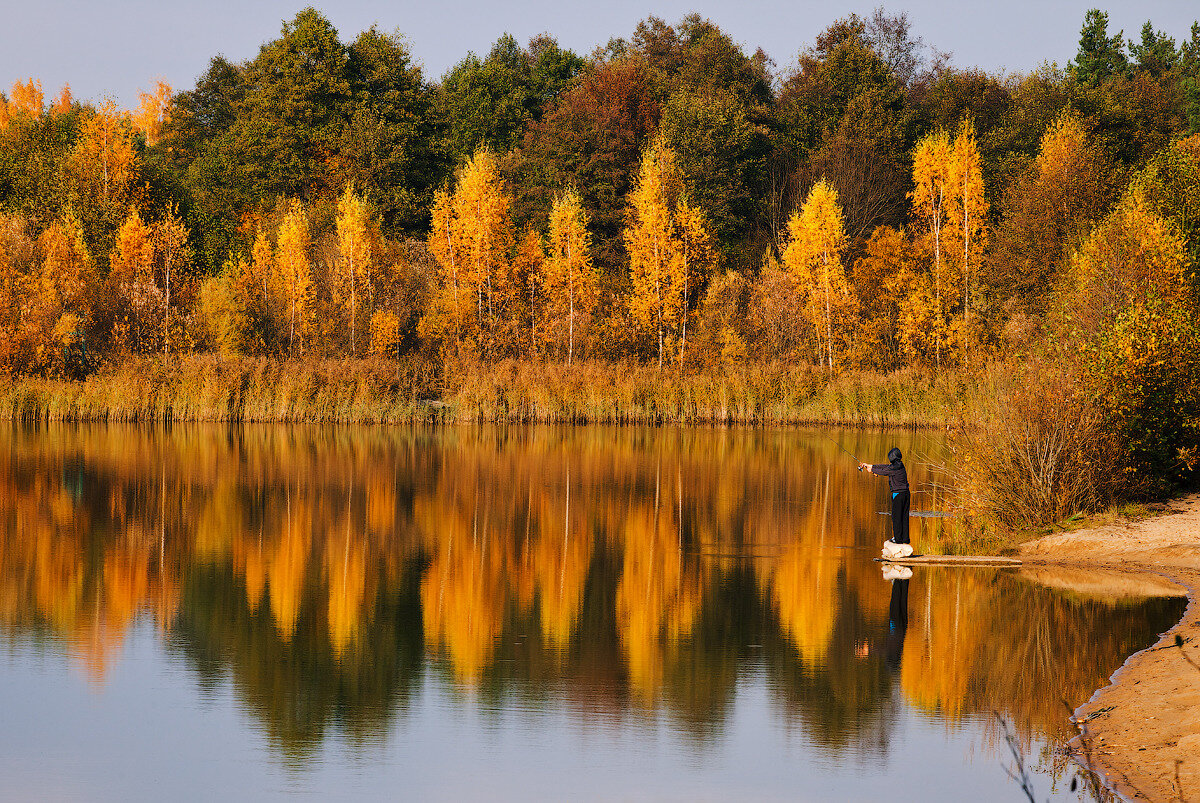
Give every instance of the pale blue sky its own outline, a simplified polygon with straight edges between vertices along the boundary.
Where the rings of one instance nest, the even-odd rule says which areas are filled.
[[[39,77],[48,97],[67,81],[78,98],[97,99],[108,94],[127,107],[136,103],[137,92],[161,76],[178,89],[190,88],[216,53],[235,61],[253,57],[261,43],[277,36],[282,22],[304,6],[303,0],[208,0],[202,3],[165,0],[127,0],[120,3],[71,0],[3,1],[0,31],[0,89],[25,76]],[[869,13],[879,0],[833,4],[804,0],[783,3],[764,0],[618,0],[588,4],[548,0],[510,0],[502,3],[473,0],[423,1],[344,0],[337,3],[313,3],[333,22],[345,42],[372,24],[403,33],[428,76],[436,79],[470,50],[482,53],[506,30],[523,42],[545,30],[566,46],[584,54],[614,36],[629,36],[638,21],[653,13],[673,23],[693,10],[713,20],[750,52],[761,46],[782,69],[831,21],[850,12]],[[1083,16],[1099,0],[1031,0],[987,1],[908,0],[884,5],[890,11],[907,10],[915,32],[940,49],[953,52],[956,65],[1027,72],[1045,59],[1064,63],[1074,55]],[[1147,18],[1178,40],[1187,36],[1193,19],[1200,17],[1200,5],[1190,0],[1145,0],[1109,6],[1110,32],[1121,29],[1135,37]]]

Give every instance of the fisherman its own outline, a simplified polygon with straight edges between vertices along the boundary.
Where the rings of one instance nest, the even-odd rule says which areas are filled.
[[[894,446],[888,453],[889,465],[876,465],[860,463],[859,469],[874,474],[888,477],[892,501],[892,543],[897,544],[909,544],[910,490],[906,470],[902,460],[902,452]]]

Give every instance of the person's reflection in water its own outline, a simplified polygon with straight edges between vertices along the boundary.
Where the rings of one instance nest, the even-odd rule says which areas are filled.
[[[890,602],[888,631],[885,641],[885,660],[891,670],[899,671],[908,617],[908,587],[912,572],[911,568],[899,566],[886,566],[883,571],[884,578],[892,582]]]

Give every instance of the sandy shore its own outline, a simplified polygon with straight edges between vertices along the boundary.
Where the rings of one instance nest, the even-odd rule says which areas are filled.
[[[1053,564],[1059,577],[1064,569],[1078,573],[1080,582],[1087,584],[1089,568],[1119,569],[1128,581],[1109,582],[1110,593],[1150,593],[1155,588],[1170,591],[1162,582],[1168,580],[1187,588],[1190,601],[1182,620],[1152,647],[1132,657],[1090,701],[1076,711],[1092,767],[1102,773],[1110,787],[1127,798],[1157,801],[1200,800],[1200,519],[1200,494],[1173,501],[1167,514],[1151,519],[1047,536],[1022,545],[1021,555],[1029,572],[1037,573],[1039,564]],[[1176,636],[1183,640],[1183,647],[1176,646]]]

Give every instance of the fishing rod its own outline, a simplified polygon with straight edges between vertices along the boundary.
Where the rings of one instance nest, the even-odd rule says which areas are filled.
[[[855,460],[859,471],[861,472],[862,461],[857,458],[857,456],[847,450],[839,443],[829,436],[823,436],[828,440],[834,443],[842,451]]]

